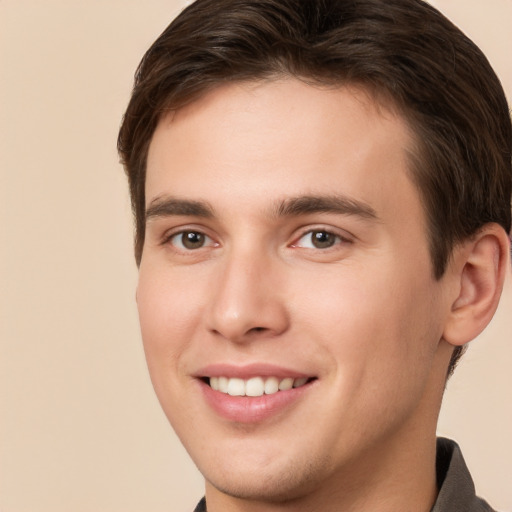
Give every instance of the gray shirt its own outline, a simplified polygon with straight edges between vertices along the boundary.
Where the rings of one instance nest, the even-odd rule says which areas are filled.
[[[436,465],[438,485],[440,490],[435,504],[431,512],[496,512],[483,500],[476,496],[473,482],[458,445],[453,441],[443,438],[438,438],[437,443],[437,448]],[[207,512],[205,500],[204,497],[197,506],[194,512]]]
[[[476,496],[474,484],[459,447],[455,442],[444,438],[438,438],[437,443],[437,452],[436,463],[438,486],[440,490],[435,504],[431,512],[495,512],[488,503]]]

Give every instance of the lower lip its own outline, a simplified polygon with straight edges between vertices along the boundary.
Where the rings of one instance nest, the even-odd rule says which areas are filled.
[[[295,404],[309,389],[312,385],[314,381],[306,384],[300,387],[284,391],[279,391],[273,394],[258,397],[232,396],[212,389],[209,385],[202,381],[199,381],[206,401],[215,412],[222,417],[232,422],[249,424],[262,422],[282,412]]]

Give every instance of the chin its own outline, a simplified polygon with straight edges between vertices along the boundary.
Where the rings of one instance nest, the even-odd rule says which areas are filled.
[[[201,472],[205,475],[207,483],[224,494],[244,500],[278,503],[292,501],[312,492],[320,479],[319,477],[326,465],[321,461],[314,462],[294,461],[289,460],[279,468],[277,464],[269,464],[264,468],[256,469],[247,462],[243,467],[230,467],[222,469],[218,466],[213,469],[209,468],[205,471],[201,468]]]
[[[251,477],[243,478],[222,479],[222,481],[209,481],[209,484],[224,494],[236,498],[251,501],[268,502],[277,503],[291,501],[298,498],[307,493],[304,489],[304,486],[286,477],[279,477],[268,479],[262,479],[257,475],[251,475]]]

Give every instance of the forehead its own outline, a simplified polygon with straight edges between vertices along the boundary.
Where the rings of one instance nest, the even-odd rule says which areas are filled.
[[[284,199],[288,196],[313,195],[339,193],[370,204],[375,210],[396,210],[399,203],[404,203],[402,210],[411,209],[411,202],[419,203],[418,193],[408,176],[409,162],[407,155],[413,140],[406,123],[395,111],[380,104],[365,90],[355,87],[329,88],[312,86],[293,79],[251,83],[234,83],[221,86],[187,106],[162,118],[155,132],[149,149],[146,188],[146,204],[162,195],[170,194],[204,200],[243,209],[252,205]]]

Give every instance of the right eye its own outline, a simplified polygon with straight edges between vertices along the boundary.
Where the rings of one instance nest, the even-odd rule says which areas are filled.
[[[205,247],[211,247],[216,245],[210,237],[199,231],[187,230],[176,233],[169,237],[168,242],[179,250],[185,251],[196,250]]]
[[[304,234],[298,241],[294,246],[299,247],[314,249],[326,249],[330,248],[339,243],[343,241],[340,236],[337,235],[324,229],[319,229],[315,230],[312,230]]]

